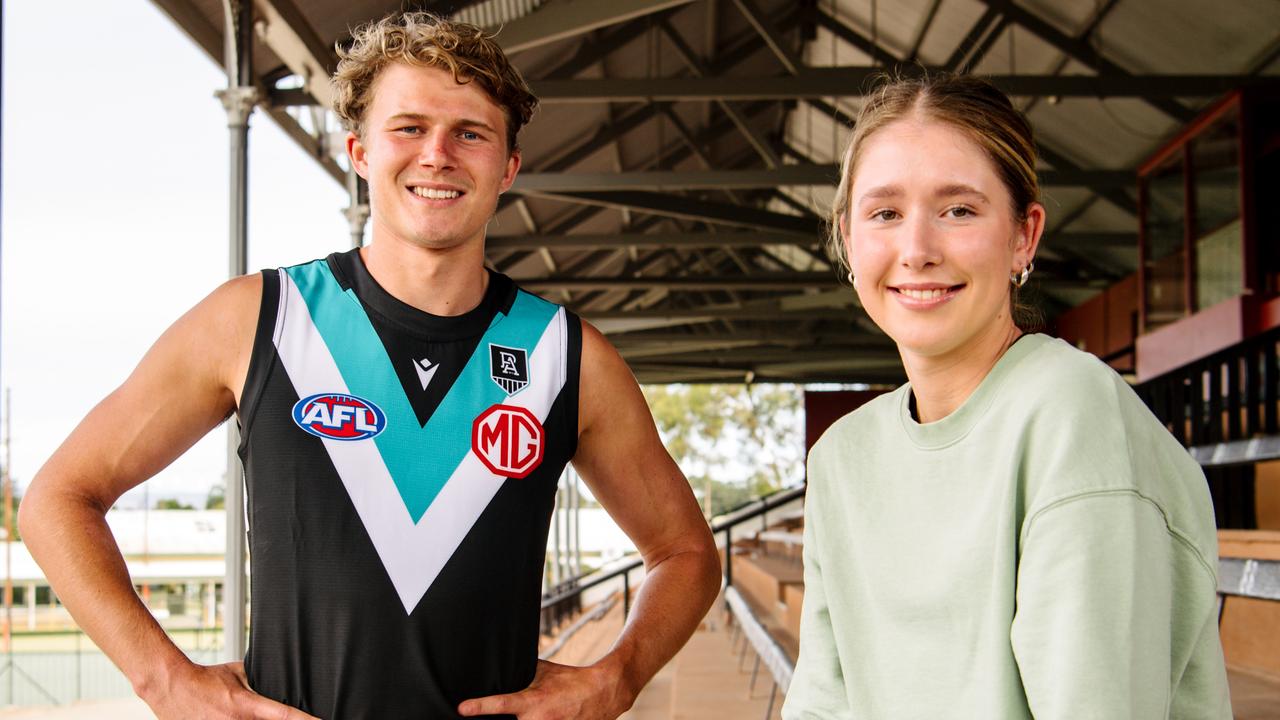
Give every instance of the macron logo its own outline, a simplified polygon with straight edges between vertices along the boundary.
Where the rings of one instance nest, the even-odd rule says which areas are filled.
[[[426,390],[432,379],[439,367],[439,363],[432,363],[427,357],[420,360],[414,360],[414,366],[422,386],[423,390]]]

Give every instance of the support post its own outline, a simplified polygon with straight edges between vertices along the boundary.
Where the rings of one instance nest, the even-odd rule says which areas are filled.
[[[629,616],[631,602],[630,593],[630,578],[629,580],[630,571],[627,571],[622,574],[623,582],[624,622]]]
[[[563,508],[559,483],[553,501],[552,532],[553,530],[551,567],[552,573],[551,581],[554,592],[558,593],[563,580],[561,560],[560,516]]]
[[[33,581],[25,585],[24,596],[27,613],[27,627],[28,631],[34,631],[37,625],[36,616],[36,598],[35,598],[37,586]]]
[[[370,215],[370,207],[367,196],[367,186],[352,165],[347,171],[347,188],[350,204],[343,212],[349,223],[352,247],[357,249],[363,245],[364,230]]]
[[[732,543],[732,527],[730,526],[725,528],[724,532],[725,542],[725,555],[724,570],[725,584],[726,588],[732,586],[732,567],[731,563]]]
[[[4,507],[3,511],[5,535],[5,574],[3,594],[5,616],[4,620],[3,643],[7,658],[9,672],[7,673],[9,702],[13,703],[13,679],[14,673],[12,640],[11,636],[12,626],[12,578],[13,502],[11,467],[11,431],[12,427],[11,410],[11,390],[6,387],[4,413],[5,433],[4,442],[5,452],[3,472],[3,497]]]
[[[250,116],[259,99],[251,67],[253,8],[251,0],[223,0],[225,24],[225,59],[228,87],[216,94],[226,110],[229,131],[230,187],[229,270],[232,277],[245,274],[247,270],[248,134]],[[226,660],[243,660],[246,647],[246,559],[243,478],[238,454],[239,434],[237,427],[229,426],[227,444],[226,501],[226,575],[224,589],[225,612],[224,616]]]

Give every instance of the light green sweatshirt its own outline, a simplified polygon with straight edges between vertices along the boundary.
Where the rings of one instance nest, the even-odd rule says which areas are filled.
[[[918,425],[909,412],[910,386],[880,397],[835,423],[810,451],[804,534],[805,590],[798,661],[783,711],[784,719],[1064,719],[1231,718],[1216,616],[1216,530],[1203,472],[1118,375],[1095,358],[1047,336],[1031,335],[1016,341],[962,407],[940,421]]]

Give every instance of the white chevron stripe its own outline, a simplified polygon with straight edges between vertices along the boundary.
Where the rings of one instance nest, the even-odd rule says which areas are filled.
[[[413,522],[374,441],[345,442],[321,439],[407,612],[411,613],[506,479],[489,471],[472,451],[468,453],[417,524]],[[274,338],[279,356],[299,397],[324,393],[350,393],[326,345],[313,324],[305,302],[286,272],[280,271],[281,301]],[[529,358],[530,387],[505,403],[528,408],[542,423],[566,380],[567,331],[565,310],[561,307],[544,332]]]

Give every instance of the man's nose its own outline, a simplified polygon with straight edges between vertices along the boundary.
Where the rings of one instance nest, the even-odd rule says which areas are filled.
[[[453,157],[451,138],[447,132],[441,131],[432,131],[427,136],[419,148],[418,163],[424,167],[439,169],[453,168],[455,161]]]

